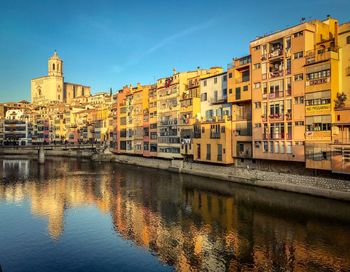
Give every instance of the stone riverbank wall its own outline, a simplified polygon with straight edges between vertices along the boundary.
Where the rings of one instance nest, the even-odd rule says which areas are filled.
[[[93,160],[104,161],[110,161],[132,165],[166,170],[181,173],[194,175],[218,179],[249,185],[300,193],[342,200],[350,201],[350,180],[326,177],[302,175],[289,173],[281,173],[229,166],[214,165],[201,163],[185,162],[181,160],[166,160],[123,155],[104,155],[102,154],[93,156]]]

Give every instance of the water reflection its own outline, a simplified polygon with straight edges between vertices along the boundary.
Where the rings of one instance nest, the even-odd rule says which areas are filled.
[[[48,160],[45,165],[38,166],[34,161],[15,161],[3,160],[0,175],[4,178],[0,182],[0,198],[8,203],[30,200],[31,214],[48,219],[48,231],[52,239],[59,241],[64,232],[65,212],[78,207],[96,206],[102,214],[111,214],[114,231],[126,240],[131,240],[136,245],[141,246],[157,256],[160,261],[182,271],[196,270],[221,271],[350,271],[350,206],[346,203],[286,193],[248,187],[189,176],[181,176],[160,171],[109,164],[97,164],[86,161],[68,160]]]

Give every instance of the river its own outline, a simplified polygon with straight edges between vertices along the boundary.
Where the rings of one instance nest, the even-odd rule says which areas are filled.
[[[350,203],[254,187],[199,177],[113,163],[96,163],[91,161],[62,158],[48,159],[44,165],[40,165],[34,160],[8,158],[0,160],[0,264],[3,272],[24,271],[175,271],[350,271]]]

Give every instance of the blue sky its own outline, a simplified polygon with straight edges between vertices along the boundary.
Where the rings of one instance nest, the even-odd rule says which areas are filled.
[[[47,60],[55,49],[64,61],[64,71],[65,81],[90,85],[93,92],[108,90],[111,86],[115,91],[126,84],[139,82],[145,84],[152,83],[158,78],[172,74],[173,67],[179,71],[192,70],[199,66],[203,68],[214,66],[226,67],[233,57],[238,57],[248,53],[248,43],[257,36],[297,24],[301,17],[323,19],[329,14],[343,22],[350,21],[350,0],[340,0],[246,1],[231,0],[201,1],[166,0],[162,1],[108,1],[100,0],[72,1],[36,0],[10,1],[0,0],[0,102],[30,99],[30,82],[31,78],[47,75]]]

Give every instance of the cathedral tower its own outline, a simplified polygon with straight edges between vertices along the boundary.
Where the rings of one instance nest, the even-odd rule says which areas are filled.
[[[48,63],[48,76],[53,76],[62,77],[63,75],[63,62],[58,55],[56,51],[55,51],[53,55],[49,58]]]

